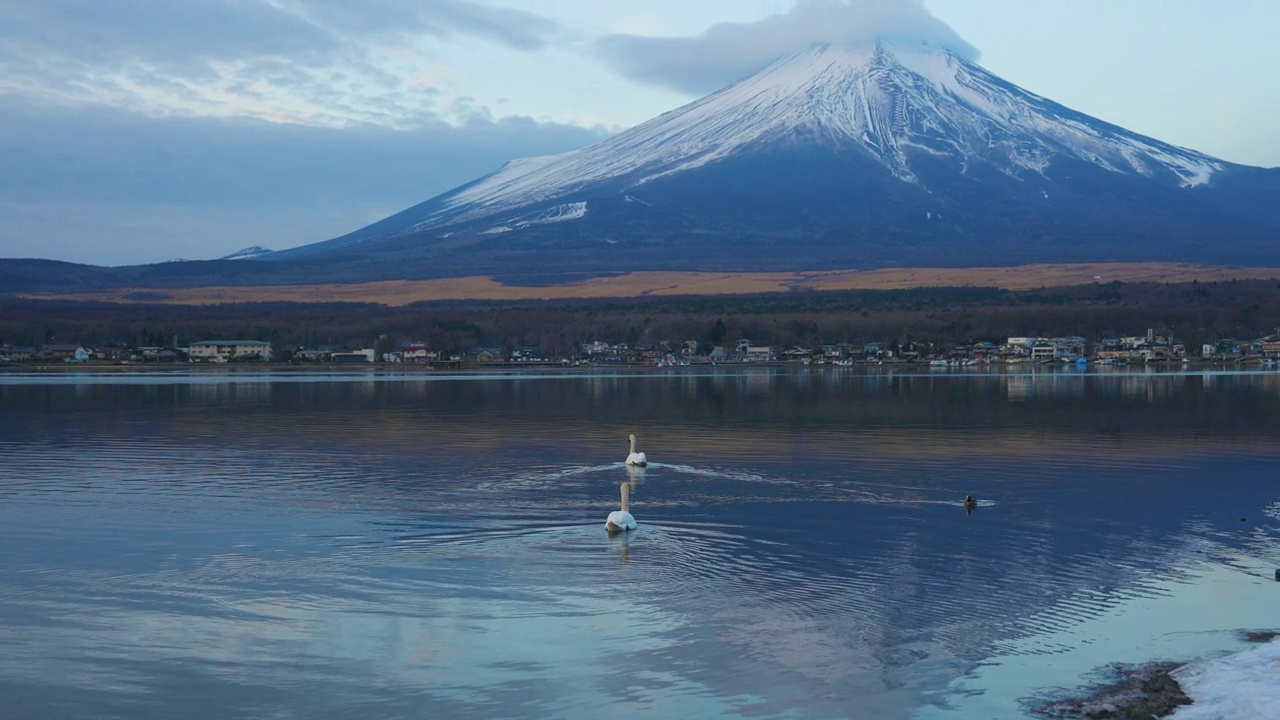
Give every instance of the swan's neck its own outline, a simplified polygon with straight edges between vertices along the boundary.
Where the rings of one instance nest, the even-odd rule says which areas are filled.
[[[636,439],[634,435],[629,435],[630,447],[630,453],[633,454],[635,453]]]
[[[626,483],[621,483],[621,512],[629,512],[629,485]]]

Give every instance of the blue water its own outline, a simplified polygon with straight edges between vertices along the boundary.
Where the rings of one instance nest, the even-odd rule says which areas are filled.
[[[1237,630],[1280,627],[1280,445],[1280,377],[1273,373],[963,375],[764,370],[749,372],[497,377],[362,373],[321,376],[256,373],[0,375],[0,693],[6,718],[598,718],[602,712],[639,717],[776,718],[1024,718],[1035,699],[1076,688],[1107,663],[1195,657],[1238,648]],[[611,539],[602,526],[627,482],[638,531]],[[652,464],[636,473],[622,466],[633,431]],[[980,499],[971,515],[961,504],[966,493]]]

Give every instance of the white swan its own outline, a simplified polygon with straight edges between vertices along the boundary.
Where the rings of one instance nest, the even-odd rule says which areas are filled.
[[[636,438],[634,434],[629,435],[630,445],[630,452],[626,460],[626,465],[633,466],[643,466],[647,465],[647,460],[644,452],[636,452]]]
[[[635,519],[628,510],[629,490],[629,483],[621,483],[621,510],[609,513],[606,523],[606,530],[611,534],[634,530],[637,524]]]

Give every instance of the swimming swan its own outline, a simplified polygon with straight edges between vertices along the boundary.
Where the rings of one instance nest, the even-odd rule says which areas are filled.
[[[646,457],[644,452],[637,453],[635,449],[636,445],[636,438],[634,434],[629,435],[630,445],[630,452],[625,462],[626,465],[635,466],[647,466],[647,461]]]
[[[621,483],[621,510],[609,513],[606,523],[606,530],[612,534],[634,530],[637,524],[635,519],[628,510],[629,502],[629,483]]]

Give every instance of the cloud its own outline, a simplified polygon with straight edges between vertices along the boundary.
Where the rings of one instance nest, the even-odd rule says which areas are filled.
[[[662,86],[695,95],[703,95],[746,77],[782,57],[815,44],[868,45],[880,39],[931,43],[967,59],[976,60],[980,52],[942,21],[932,15],[921,0],[799,0],[789,12],[751,23],[721,23],[694,37],[649,37],[621,34],[607,36],[597,41],[595,51],[618,71],[635,81]]]
[[[605,137],[605,130],[515,117],[494,118],[485,105],[469,98],[461,72],[439,58],[453,41],[466,38],[517,52],[538,52],[569,33],[560,23],[530,12],[464,0],[85,0],[0,0],[0,177],[0,257],[44,257],[108,265],[221,256],[252,244],[281,248],[327,239],[360,227],[491,171],[515,157],[570,151]]]
[[[174,3],[163,0],[69,0],[34,3],[23,0],[0,0],[0,46],[8,55],[41,52],[58,59],[69,59],[88,67],[139,62],[155,67],[199,69],[210,60],[256,55],[331,51],[336,39],[322,28],[312,26],[266,2],[233,2],[218,0],[207,2]]]
[[[603,139],[605,130],[536,121],[522,116],[492,120],[476,115],[459,125],[432,119],[406,130],[368,125],[340,129],[265,122],[260,120],[185,117],[151,118],[113,108],[56,106],[11,102],[0,107],[0,168],[0,257],[39,257],[111,265],[219,257],[254,244],[280,249],[339,236],[496,169],[514,157],[564,152]]]
[[[559,40],[566,31],[559,23],[521,9],[491,7],[466,0],[369,0],[357,4],[342,0],[206,0],[176,3],[171,0],[63,0],[59,2],[0,1],[0,97],[16,95],[62,104],[92,104],[122,107],[153,116],[178,115],[261,118],[269,121],[332,126],[361,122],[407,127],[421,116],[440,113],[428,88],[404,78],[448,75],[448,69],[438,59],[437,47],[453,38],[471,37],[520,51],[537,51]]]
[[[24,0],[0,0],[0,43],[39,46],[95,62],[132,60],[158,66],[186,66],[258,55],[300,55],[329,52],[353,40],[392,35],[425,35],[444,39],[455,35],[470,35],[518,49],[531,50],[544,47],[560,35],[562,28],[554,21],[524,10],[492,7],[463,0],[365,0],[357,4],[344,0],[205,0],[177,4],[169,0],[69,0],[35,3]]]
[[[402,34],[425,34],[440,38],[448,38],[457,35],[469,35],[520,50],[541,50],[563,34],[563,29],[558,23],[534,13],[519,9],[493,7],[463,0],[366,0],[356,3],[345,0],[275,0],[277,6],[335,34],[375,35]]]

